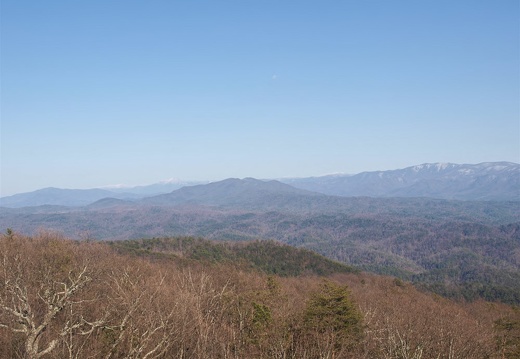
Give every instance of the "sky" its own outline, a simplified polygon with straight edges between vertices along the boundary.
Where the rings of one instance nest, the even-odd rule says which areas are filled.
[[[357,0],[325,1],[239,0],[201,1],[73,0],[1,0],[0,65],[0,197],[47,187],[88,188],[117,184],[144,185],[171,178],[190,180],[218,180],[231,177],[280,178],[394,169],[432,162],[475,163],[494,161],[520,162],[520,6],[518,0],[423,0]]]

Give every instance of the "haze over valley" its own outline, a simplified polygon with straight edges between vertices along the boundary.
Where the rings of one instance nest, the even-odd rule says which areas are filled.
[[[286,180],[231,179],[182,187],[167,193],[146,196],[146,187],[136,188],[140,193],[132,192],[133,188],[125,188],[125,192],[111,192],[105,189],[77,190],[44,189],[1,199],[0,226],[28,235],[35,235],[42,229],[52,230],[74,239],[116,240],[176,236],[192,236],[225,241],[272,240],[313,250],[330,258],[374,273],[394,275],[452,297],[471,299],[482,297],[491,300],[499,298],[513,303],[520,302],[519,242],[520,238],[520,164],[499,162],[473,165],[435,164],[418,165],[400,170],[369,172],[347,176],[340,175]],[[152,184],[154,190],[170,188]]]
[[[47,189],[0,199],[13,207],[0,207],[0,227],[8,229],[0,237],[4,268],[3,295],[0,299],[0,355],[13,356],[16,340],[26,340],[27,351],[35,349],[30,338],[9,333],[26,332],[37,320],[32,313],[27,322],[13,320],[41,302],[48,304],[49,311],[43,318],[43,328],[54,325],[44,338],[64,348],[71,343],[91,343],[76,347],[79,353],[130,353],[138,346],[149,353],[160,347],[165,357],[189,350],[202,329],[218,332],[219,352],[269,356],[273,351],[295,355],[333,353],[345,358],[376,357],[382,353],[427,351],[433,355],[456,352],[461,359],[517,352],[519,342],[511,326],[520,322],[516,306],[520,304],[520,203],[518,193],[519,164],[501,162],[475,165],[430,164],[393,171],[300,179],[275,180],[235,179],[185,186],[167,193],[148,196],[146,187],[116,192],[99,189],[81,190]],[[80,270],[69,273],[63,288],[72,288],[70,293],[55,291],[52,279],[47,289],[39,289],[50,277],[38,277],[36,266],[61,276],[62,265]],[[215,353],[217,338],[204,333],[205,344],[196,344],[194,353]],[[355,189],[380,196],[336,196],[312,191],[308,188],[347,193]],[[29,307],[27,294],[16,294],[20,284],[36,293]],[[84,286],[96,291],[96,299],[73,301],[73,296],[85,299]],[[61,303],[72,311],[59,316],[51,310]],[[120,340],[105,342],[106,333],[116,332]],[[405,311],[393,311],[397,302],[407,304]],[[330,326],[329,321],[341,318],[346,317],[340,326]],[[405,344],[390,339],[398,334],[407,340]],[[59,327],[70,339],[57,341],[60,336]],[[156,273],[169,274],[155,283]],[[411,196],[390,197],[396,191]],[[183,317],[182,305],[192,309]],[[198,316],[217,315],[195,322]],[[154,333],[132,339],[136,333]],[[157,191],[167,184],[149,186]],[[384,339],[372,333],[386,333]],[[96,321],[84,319],[97,315]],[[149,318],[166,318],[158,322]],[[98,309],[89,306],[96,301]],[[81,328],[87,336],[73,328]]]

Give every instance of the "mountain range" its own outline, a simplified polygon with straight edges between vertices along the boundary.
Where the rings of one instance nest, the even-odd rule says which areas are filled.
[[[279,181],[248,178],[224,180],[203,185],[187,186],[165,194],[143,197],[128,192],[105,198],[106,190],[56,191],[62,194],[78,194],[97,199],[87,205],[66,206],[55,200],[51,205],[40,199],[36,207],[0,208],[0,229],[10,228],[16,233],[35,235],[43,229],[60,232],[71,238],[108,239],[131,239],[186,235],[218,240],[242,241],[260,239],[272,239],[294,246],[307,248],[349,265],[380,274],[389,274],[419,283],[441,294],[469,298],[482,297],[520,303],[520,203],[514,193],[509,197],[502,195],[503,201],[464,200],[417,197],[346,197],[329,195],[295,187]],[[455,181],[456,175],[471,177],[459,167],[444,165],[424,165],[398,171],[359,174],[361,177],[380,178],[388,182],[412,182],[413,174],[418,173],[439,183],[451,173],[451,181]],[[471,187],[475,193],[478,184],[485,184],[491,192],[490,183],[494,183],[495,196],[502,187],[510,194],[517,177],[518,165],[495,165],[478,165],[473,171]],[[35,193],[40,196],[46,190]],[[307,179],[308,184],[316,179]],[[478,171],[485,174],[477,176]]]
[[[342,196],[399,197],[425,197],[447,199],[472,200],[520,200],[520,164],[508,162],[490,162],[472,165],[468,164],[437,163],[419,165],[397,170],[366,172],[351,176],[339,175],[281,180],[295,187],[330,195]]]
[[[441,199],[509,201],[520,201],[520,164],[508,162],[492,162],[473,165],[444,163],[424,164],[396,170],[365,172],[354,175],[333,175],[317,177],[280,179],[276,181],[268,181],[282,189],[283,184],[291,186],[291,190],[285,191],[284,196],[290,196],[298,195],[315,196],[321,194],[346,197],[425,197]],[[149,204],[184,204],[205,202],[215,193],[219,193],[220,199],[214,198],[206,204],[221,205],[225,202],[229,203],[237,200],[241,190],[237,187],[234,193],[228,191],[232,184],[237,184],[238,179],[230,179],[209,184],[194,182],[168,181],[147,186],[86,189],[69,189],[47,188],[0,198],[0,207],[15,208],[48,205],[75,206],[85,206],[105,198],[111,198],[128,201],[142,201]],[[260,188],[253,189],[255,185],[253,179],[244,179],[241,185],[242,191],[248,189],[250,206],[257,206],[259,202],[265,203],[270,200]],[[192,197],[195,190],[197,198]]]
[[[142,198],[139,195],[127,192],[119,193],[103,189],[65,189],[50,187],[30,192],[17,194],[10,196],[0,198],[0,206],[15,208],[34,206],[52,205],[78,207],[88,205],[101,199],[109,197],[114,198],[132,200]]]

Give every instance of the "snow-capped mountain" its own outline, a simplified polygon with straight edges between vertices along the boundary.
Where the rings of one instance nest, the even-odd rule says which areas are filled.
[[[351,176],[328,176],[309,178],[282,180],[282,181],[295,187],[323,193],[329,195],[352,196],[391,197],[429,197],[447,199],[476,200],[520,200],[520,164],[508,162],[488,162],[477,164],[428,163],[395,170],[366,172]]]
[[[132,193],[138,195],[142,197],[163,194],[168,193],[186,186],[190,186],[209,183],[206,180],[205,182],[199,181],[185,181],[177,179],[172,178],[167,180],[162,181],[149,185],[144,185],[131,187],[122,185],[105,187],[107,189],[113,192],[120,193],[126,192],[127,193]]]
[[[418,165],[396,170],[365,172],[354,175],[331,175],[319,177],[279,179],[279,181],[297,188],[329,195],[350,197],[357,196],[380,197],[427,197],[443,199],[474,200],[520,201],[520,164],[508,162],[487,162],[489,163],[471,164],[436,163]],[[50,188],[0,198],[0,207],[18,208],[23,207],[49,205],[72,206],[85,206],[105,198],[135,201],[144,198],[173,192],[185,187],[199,188],[205,182],[187,182],[175,180],[169,180],[146,186],[129,187],[123,186],[112,186],[101,189],[87,189],[81,190]],[[253,179],[248,179],[241,182],[258,185],[262,183]],[[209,190],[222,190],[213,183],[205,188]],[[187,190],[177,193],[185,193]],[[227,193],[224,197],[231,195]]]

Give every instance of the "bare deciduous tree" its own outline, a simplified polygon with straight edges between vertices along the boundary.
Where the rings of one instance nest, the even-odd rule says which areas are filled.
[[[87,335],[104,323],[103,319],[91,322],[87,320],[80,314],[74,312],[74,305],[79,305],[83,300],[76,298],[76,294],[88,284],[91,279],[87,274],[88,265],[83,266],[77,274],[70,270],[66,281],[56,281],[47,277],[36,294],[37,298],[32,297],[24,276],[29,271],[23,270],[24,263],[19,253],[10,259],[3,253],[2,258],[2,296],[0,296],[0,309],[2,313],[0,327],[7,328],[13,332],[22,333],[25,337],[25,349],[29,358],[40,358],[54,350],[60,340],[73,334]],[[50,326],[58,324],[56,320],[58,314],[63,313],[65,309],[69,309],[67,318],[53,333],[44,344],[42,340],[43,334],[47,332]],[[38,299],[42,305],[34,304]]]

